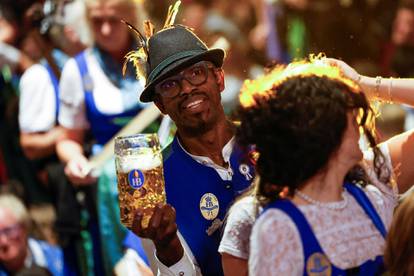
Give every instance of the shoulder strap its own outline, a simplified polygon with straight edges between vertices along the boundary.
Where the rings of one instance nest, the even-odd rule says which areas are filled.
[[[89,75],[88,69],[86,61],[85,51],[82,52],[75,56],[75,60],[79,71],[81,76],[84,92],[92,92],[92,80],[90,76]]]
[[[304,262],[314,253],[319,252],[323,253],[322,247],[320,245],[316,237],[315,236],[313,231],[302,212],[289,200],[278,200],[273,202],[266,206],[262,214],[266,211],[271,208],[276,208],[282,211],[288,215],[292,219],[295,224],[298,231],[299,231],[302,242],[304,253]]]
[[[46,65],[45,68],[46,68],[48,72],[54,89],[55,95],[56,109],[55,113],[56,117],[56,122],[59,114],[59,83],[58,79],[52,69],[50,65]]]
[[[387,232],[382,220],[378,214],[375,208],[367,196],[361,188],[354,184],[349,183],[345,183],[345,185],[344,185],[347,190],[356,200],[363,209],[368,216],[372,221],[383,237],[386,238]]]

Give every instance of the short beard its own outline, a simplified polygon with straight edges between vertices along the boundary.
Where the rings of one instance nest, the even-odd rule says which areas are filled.
[[[196,126],[188,126],[184,125],[178,126],[178,131],[188,137],[199,137],[213,129],[217,122],[217,120],[215,119],[211,119],[213,120],[199,122]]]

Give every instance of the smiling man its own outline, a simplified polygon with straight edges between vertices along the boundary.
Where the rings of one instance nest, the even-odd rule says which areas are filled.
[[[217,251],[220,240],[220,229],[230,203],[244,190],[249,186],[253,175],[253,170],[244,151],[237,147],[234,140],[235,127],[225,116],[220,100],[224,85],[224,73],[221,68],[225,53],[220,49],[209,49],[191,30],[181,25],[173,25],[162,30],[148,39],[148,63],[149,73],[146,86],[140,98],[144,102],[154,102],[161,112],[170,116],[177,126],[177,133],[172,143],[164,152],[164,173],[168,205],[157,207],[150,221],[148,228],[141,229],[142,214],[137,213],[134,221],[133,232],[142,237],[152,240],[155,253],[158,272],[164,275],[223,275],[220,256]]]

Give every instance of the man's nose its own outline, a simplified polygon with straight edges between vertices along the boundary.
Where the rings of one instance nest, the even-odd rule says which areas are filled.
[[[111,28],[112,30],[111,24],[107,21],[106,20],[102,23],[101,28],[101,33],[106,36],[108,36],[111,32]]]
[[[0,244],[4,245],[5,244],[8,242],[9,238],[8,239],[7,235],[0,233]]]
[[[187,80],[183,78],[181,81],[181,88],[180,95],[184,94],[188,94],[192,92],[195,88],[195,87],[197,87],[192,84]]]

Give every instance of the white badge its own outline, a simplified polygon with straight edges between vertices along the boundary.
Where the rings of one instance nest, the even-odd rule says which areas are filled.
[[[248,165],[244,164],[240,164],[239,169],[240,173],[245,176],[246,180],[251,180],[253,178],[251,174],[250,173],[250,167]]]

